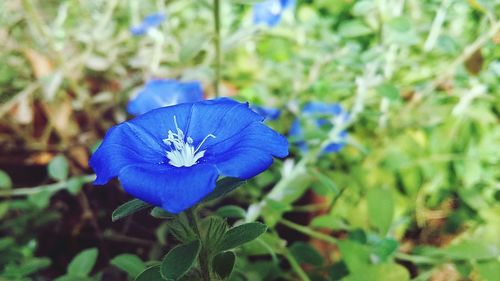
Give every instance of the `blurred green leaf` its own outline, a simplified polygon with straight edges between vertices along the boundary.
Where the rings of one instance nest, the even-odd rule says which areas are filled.
[[[63,155],[58,155],[55,157],[49,162],[48,167],[48,173],[51,178],[58,181],[62,181],[67,179],[69,172],[69,168],[68,163],[66,159]]]
[[[350,273],[360,272],[364,272],[366,268],[370,265],[371,261],[370,260],[370,250],[367,245],[364,245],[354,241],[348,240],[340,240],[338,243],[339,248],[341,253],[342,259],[348,268]]]
[[[370,221],[371,225],[379,230],[382,235],[386,234],[391,226],[394,214],[394,202],[392,193],[390,190],[382,188],[369,190],[367,196],[368,210],[368,214]]]
[[[376,89],[378,94],[382,96],[387,98],[392,101],[396,101],[400,99],[400,92],[394,85],[386,83],[379,85]]]
[[[342,281],[406,281],[410,279],[410,276],[408,272],[403,266],[396,264],[386,263],[388,264],[381,264],[368,266],[358,271],[353,271]]]
[[[54,192],[53,191],[46,188],[34,193],[29,195],[28,197],[28,201],[35,205],[37,208],[41,209],[45,208],[49,205],[50,201],[51,198]]]
[[[0,189],[8,189],[12,188],[12,182],[10,177],[5,171],[1,170],[0,171]]]
[[[350,38],[358,37],[368,35],[373,33],[373,30],[370,28],[360,20],[348,20],[350,21],[345,21],[340,24],[338,32],[340,33],[340,35],[345,37]]]
[[[80,191],[83,185],[83,182],[78,178],[72,178],[68,180],[67,185],[67,191],[73,195],[77,195]]]
[[[500,261],[496,260],[491,260],[493,261],[481,262],[477,263],[476,266],[477,270],[479,274],[484,280],[489,281],[496,281],[500,275]]]
[[[137,256],[132,254],[122,254],[113,258],[110,262],[113,265],[128,273],[130,277],[134,278],[140,274],[145,270],[145,265],[143,261]]]
[[[301,264],[303,263],[313,265],[318,267],[323,265],[323,257],[319,254],[317,250],[312,247],[311,245],[301,242],[296,242],[290,247],[290,251],[292,255],[296,258],[297,262]]]
[[[497,258],[500,254],[500,248],[496,245],[492,243],[485,241],[477,241],[473,240],[471,241],[464,241],[447,247],[443,249],[439,252],[449,258],[456,260],[481,260]]]
[[[73,259],[69,264],[67,269],[68,275],[71,275],[83,277],[88,276],[95,264],[97,259],[98,253],[97,248],[91,248],[81,252],[76,256]]]

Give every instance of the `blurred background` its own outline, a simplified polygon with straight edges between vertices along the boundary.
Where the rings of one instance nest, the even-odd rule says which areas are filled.
[[[500,275],[500,21],[500,2],[493,0],[321,0],[273,1],[268,18],[259,19],[258,5],[272,1],[244,0],[221,0],[220,23],[222,59],[219,94],[280,111],[280,117],[265,122],[291,140],[290,155],[226,198],[207,207],[204,213],[221,215],[231,221],[260,219],[271,228],[259,241],[247,244],[238,254],[238,263],[230,280],[497,280]],[[158,260],[175,244],[164,221],[142,212],[112,224],[111,212],[130,198],[115,180],[102,188],[90,185],[94,177],[87,161],[109,127],[132,117],[125,108],[151,78],[201,82],[205,98],[216,97],[217,53],[214,44],[213,2],[206,0],[0,0],[0,280],[131,280],[154,260]],[[350,116],[337,126],[335,141],[332,127],[308,124],[307,104],[312,102],[339,106]],[[318,141],[338,142],[336,150],[319,152]],[[306,132],[299,143],[291,127],[300,121]],[[157,22],[145,20],[148,15],[161,15]]]

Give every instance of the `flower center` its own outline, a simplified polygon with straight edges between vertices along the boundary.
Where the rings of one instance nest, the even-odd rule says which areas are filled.
[[[216,138],[213,134],[207,135],[195,149],[193,144],[193,140],[190,136],[186,138],[183,131],[179,128],[176,120],[176,116],[174,116],[174,122],[176,129],[176,134],[170,130],[168,132],[168,137],[162,141],[172,149],[166,152],[166,155],[169,160],[169,164],[178,167],[190,167],[197,164],[198,160],[202,158],[205,154],[206,150],[199,151],[201,147],[204,143],[209,137]]]

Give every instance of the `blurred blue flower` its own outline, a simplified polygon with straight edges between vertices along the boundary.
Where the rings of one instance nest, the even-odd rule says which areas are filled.
[[[332,153],[337,152],[345,146],[348,133],[342,128],[349,119],[349,114],[338,104],[329,104],[317,102],[310,102],[303,107],[302,116],[293,122],[288,135],[294,140],[294,144],[303,152],[308,151],[308,145],[306,139],[307,134],[300,121],[308,122],[314,131],[313,134],[323,131],[333,132],[335,135],[329,135],[330,141],[323,150],[323,153]]]
[[[133,115],[139,115],[160,107],[170,106],[181,103],[200,101],[204,99],[201,85],[198,81],[190,82],[182,82],[175,80],[166,80],[161,79],[157,80],[151,80],[146,83],[143,89],[139,92],[137,96],[130,100],[127,106],[127,111]]]
[[[274,27],[280,22],[283,12],[288,8],[292,7],[296,0],[267,0],[263,2],[255,4],[253,8],[253,20],[254,24],[264,24],[270,27]]]
[[[214,190],[218,176],[224,176],[248,179],[266,170],[273,163],[273,157],[286,157],[288,153],[288,144],[287,139],[262,123],[263,118],[251,110],[246,103],[242,103],[226,98],[190,103],[185,103],[153,110],[135,118],[112,127],[105,136],[101,144],[90,159],[90,165],[96,173],[97,177],[94,184],[101,186],[117,176],[126,191],[135,197],[172,213],[178,213],[194,205]]]
[[[262,106],[252,105],[251,108],[254,111],[259,114],[267,120],[271,120],[269,121],[275,120],[279,118],[281,114],[281,112],[279,109],[270,107],[266,107]]]
[[[129,28],[130,32],[135,36],[140,36],[146,34],[149,29],[157,27],[164,21],[166,17],[164,13],[155,13],[148,15],[144,18],[142,22]]]

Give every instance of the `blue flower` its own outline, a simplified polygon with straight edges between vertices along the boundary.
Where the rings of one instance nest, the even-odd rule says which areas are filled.
[[[130,32],[135,36],[140,36],[146,34],[149,29],[157,27],[164,21],[166,17],[164,13],[154,13],[145,17],[141,23],[137,25],[130,27]]]
[[[274,27],[280,22],[283,12],[288,8],[293,6],[295,1],[293,0],[267,0],[263,2],[255,4],[253,8],[253,20],[254,24],[264,24],[270,27]]]
[[[201,85],[198,81],[190,82],[181,82],[174,80],[150,80],[145,84],[144,88],[140,91],[136,97],[129,101],[127,108],[128,112],[133,115],[139,115],[154,109],[162,107],[169,106],[181,103],[200,101],[204,99]]]
[[[337,152],[345,146],[347,137],[347,132],[342,128],[349,119],[349,116],[339,104],[328,104],[317,102],[310,102],[303,107],[301,119],[297,119],[293,122],[288,135],[293,139],[295,144],[301,151],[306,152],[308,149],[308,145],[306,139],[306,135],[323,137],[324,139],[329,138],[332,140],[323,148],[323,153],[332,153]],[[305,122],[311,126],[314,132],[306,132],[301,121]],[[321,131],[326,131],[330,133],[334,131],[335,135],[321,135]],[[336,131],[335,128],[339,128]]]
[[[251,110],[246,103],[240,103],[227,98],[221,98],[160,108],[146,113],[135,118],[112,127],[105,136],[102,143],[90,159],[90,165],[96,173],[97,177],[94,184],[103,185],[117,176],[126,192],[139,199],[173,213],[178,213],[194,205],[214,190],[218,177],[223,176],[249,179],[266,170],[273,163],[273,156],[282,158],[288,156],[288,142],[285,138],[264,124],[261,116]]]
[[[279,118],[281,114],[281,112],[279,109],[270,107],[266,107],[262,106],[252,105],[251,108],[254,111],[259,114],[267,120],[271,120],[269,121],[275,120]]]

